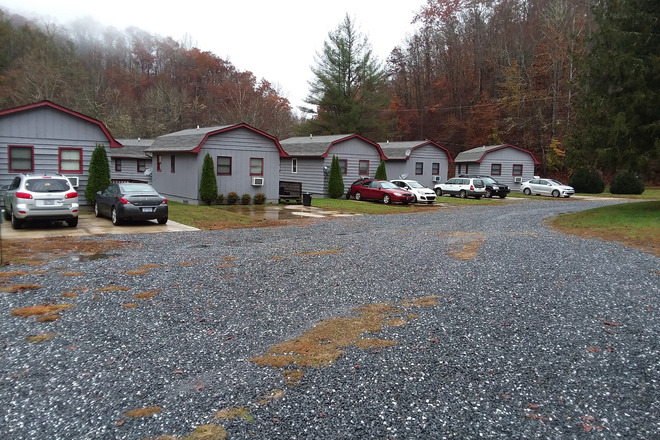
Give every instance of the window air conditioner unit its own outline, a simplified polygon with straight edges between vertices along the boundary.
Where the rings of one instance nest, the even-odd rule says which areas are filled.
[[[264,178],[262,177],[252,177],[252,185],[255,186],[263,186],[264,182]]]
[[[433,176],[433,182],[440,182],[441,180],[440,181],[440,176]]]
[[[78,188],[79,184],[79,177],[67,177],[70,183],[73,188]]]
[[[522,181],[522,177],[514,177],[514,182],[517,183],[521,183]]]

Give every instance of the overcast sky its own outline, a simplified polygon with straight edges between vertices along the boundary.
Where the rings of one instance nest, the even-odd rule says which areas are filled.
[[[411,22],[415,14],[427,0],[384,1],[380,0],[337,0],[326,2],[303,0],[285,0],[277,2],[272,0],[175,2],[135,0],[96,1],[92,0],[0,0],[2,9],[47,22],[66,26],[75,19],[90,18],[104,26],[113,26],[121,30],[133,25],[147,32],[181,41],[188,35],[192,44],[203,51],[209,51],[231,62],[238,70],[250,70],[259,78],[264,78],[280,87],[283,96],[287,97],[294,108],[302,105],[307,93],[315,53],[320,52],[329,32],[337,27],[347,13],[354,18],[361,32],[367,35],[376,56],[384,63],[391,50],[402,42],[413,29]]]

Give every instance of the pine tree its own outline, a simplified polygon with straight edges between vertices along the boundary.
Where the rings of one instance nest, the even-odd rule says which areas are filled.
[[[383,161],[382,159],[376,171],[374,178],[378,180],[388,180],[387,177],[386,167],[384,159]]]
[[[87,203],[91,205],[95,205],[96,193],[104,189],[111,184],[109,161],[105,147],[103,145],[97,144],[91,156],[88,174],[88,180],[85,187],[84,196]]]
[[[381,113],[389,104],[389,98],[386,92],[386,74],[379,61],[372,54],[372,50],[367,38],[357,30],[348,14],[336,30],[330,32],[321,52],[316,55],[317,66],[312,68],[315,79],[309,83],[310,89],[306,102],[316,108],[300,108],[304,112],[314,116],[300,127],[300,134],[343,134],[356,133],[369,138],[382,139],[387,138],[386,125],[381,119]]]
[[[330,198],[340,198],[344,193],[344,185],[343,178],[340,167],[338,158],[333,155],[331,165],[329,178],[328,185],[328,190]]]
[[[657,0],[601,0],[593,5],[594,18],[598,26],[590,38],[590,50],[585,59],[585,71],[581,83],[582,98],[579,105],[574,135],[569,145],[573,148],[571,159],[573,165],[597,165],[599,169],[610,170],[625,169],[642,170],[646,164],[660,153],[660,112],[658,108],[660,85],[660,4]]]
[[[204,158],[200,180],[199,194],[202,201],[209,205],[218,198],[218,186],[214,168],[214,164],[211,155],[207,152]]]

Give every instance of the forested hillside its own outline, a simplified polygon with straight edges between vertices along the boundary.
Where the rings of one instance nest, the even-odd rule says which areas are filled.
[[[99,29],[79,19],[69,29],[50,25],[38,25],[16,15],[11,16],[0,10],[0,108],[4,109],[46,99],[100,120],[106,124],[116,138],[149,138],[198,125],[211,126],[243,122],[281,138],[290,136],[295,121],[288,101],[265,79],[258,80],[251,72],[238,70],[229,62],[211,53],[192,47],[186,47],[170,38],[158,37],[136,28],[119,31],[111,27]]]

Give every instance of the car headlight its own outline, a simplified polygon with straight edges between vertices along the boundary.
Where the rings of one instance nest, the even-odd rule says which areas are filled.
[[[493,190],[499,190],[499,187],[497,186],[493,186]]]
[[[392,194],[398,197],[401,197],[402,195],[402,193],[396,192],[395,192]]]

